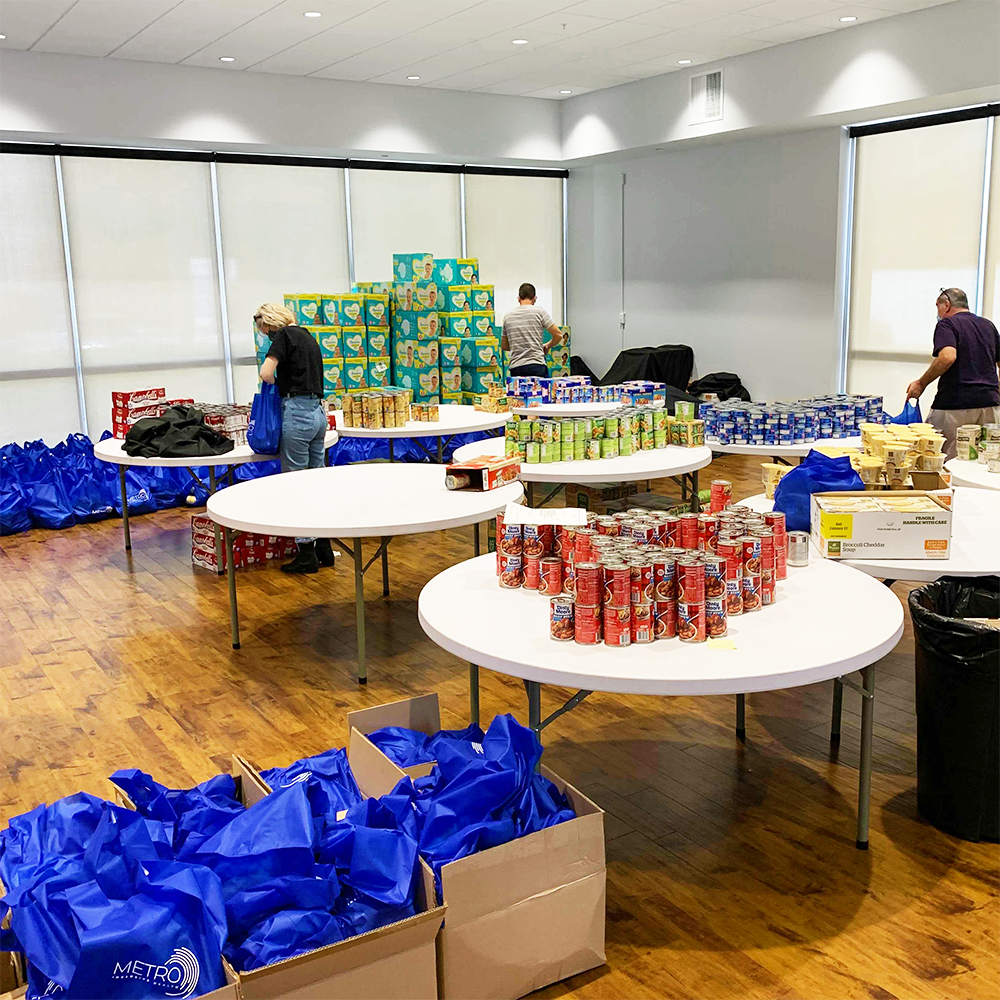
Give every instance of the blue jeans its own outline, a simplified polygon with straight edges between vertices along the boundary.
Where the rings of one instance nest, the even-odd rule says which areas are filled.
[[[282,429],[280,447],[281,468],[283,473],[305,469],[322,468],[325,463],[325,436],[327,428],[327,421],[322,399],[304,397],[287,397],[282,400]],[[311,537],[295,537],[298,544],[315,540]]]
[[[528,363],[510,369],[509,374],[512,377],[525,377],[548,378],[549,372],[545,364]]]

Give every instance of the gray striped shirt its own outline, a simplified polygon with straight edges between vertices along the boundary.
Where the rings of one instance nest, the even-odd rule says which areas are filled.
[[[553,324],[552,316],[544,309],[535,305],[525,304],[518,307],[505,315],[503,322],[503,334],[507,337],[510,353],[509,368],[530,364],[545,364],[543,341],[544,331]]]

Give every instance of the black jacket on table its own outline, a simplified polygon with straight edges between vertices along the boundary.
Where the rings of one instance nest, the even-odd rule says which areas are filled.
[[[234,444],[232,440],[220,434],[205,424],[203,413],[195,407],[179,405],[167,409],[162,416],[142,418],[129,430],[122,448],[127,455],[135,457],[174,457],[179,458],[223,455],[233,450]]]

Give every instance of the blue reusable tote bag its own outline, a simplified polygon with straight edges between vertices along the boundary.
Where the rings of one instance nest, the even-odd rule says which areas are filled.
[[[898,416],[892,417],[890,421],[892,424],[905,425],[922,422],[919,400],[907,398],[903,411]]]
[[[809,532],[811,517],[811,497],[813,493],[863,490],[864,486],[858,474],[853,468],[848,457],[830,458],[815,450],[811,450],[801,464],[782,477],[775,492],[774,509],[785,513],[787,530]]]
[[[255,396],[252,405],[247,440],[251,449],[258,454],[276,454],[279,449],[282,423],[281,402],[276,385],[264,382]]]

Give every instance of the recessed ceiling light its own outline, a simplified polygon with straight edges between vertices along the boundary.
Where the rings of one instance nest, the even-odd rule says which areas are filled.
[[[420,76],[416,75],[409,75],[411,76],[407,76],[407,80],[412,81],[418,81],[421,79]]]
[[[220,61],[228,63],[235,61],[235,57],[228,56],[220,57]]]
[[[304,17],[311,18],[317,18],[322,16],[322,12],[312,11],[308,11],[304,13]]]
[[[844,16],[839,18],[840,21],[845,23],[857,21],[857,16]]]
[[[568,90],[561,90],[558,92],[562,95],[567,95],[572,94],[572,91],[567,89]]]
[[[678,60],[678,65],[688,65],[692,64],[692,60],[690,59],[680,59],[682,60]]]
[[[512,44],[517,45],[524,45],[529,43],[527,39],[520,38],[512,40]]]
[[[6,40],[7,36],[4,34],[0,34],[0,40]]]

